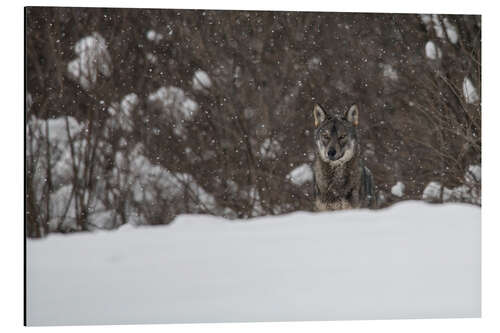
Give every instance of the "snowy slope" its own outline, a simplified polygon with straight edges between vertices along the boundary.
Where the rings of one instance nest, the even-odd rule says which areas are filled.
[[[27,321],[31,325],[155,323],[363,319],[450,317],[475,317],[480,315],[480,208],[456,204],[434,205],[418,202],[405,202],[381,211],[353,211],[317,214],[301,212],[284,216],[260,218],[245,222],[230,222],[217,217],[189,215],[178,217],[171,226],[134,228],[128,226],[116,231],[104,231],[90,234],[52,235],[45,239],[27,241]]]

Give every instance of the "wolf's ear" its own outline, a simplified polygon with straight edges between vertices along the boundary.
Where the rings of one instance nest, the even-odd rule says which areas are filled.
[[[345,116],[346,120],[350,122],[355,126],[358,126],[359,122],[359,110],[357,105],[355,104],[350,107]]]
[[[328,116],[326,112],[325,112],[319,104],[315,104],[313,109],[314,121],[315,127],[318,127],[322,122],[326,120]]]

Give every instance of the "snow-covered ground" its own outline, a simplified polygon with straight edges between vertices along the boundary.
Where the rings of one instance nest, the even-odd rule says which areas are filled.
[[[51,235],[47,239],[27,241],[27,320],[29,325],[45,325],[267,321],[460,317],[480,317],[480,208],[461,204],[434,205],[421,202],[404,202],[387,209],[373,212],[365,210],[313,214],[300,212],[284,216],[259,218],[243,222],[228,221],[217,217],[194,215],[179,216],[170,226],[136,228],[125,226],[116,231],[102,231],[89,234]]]

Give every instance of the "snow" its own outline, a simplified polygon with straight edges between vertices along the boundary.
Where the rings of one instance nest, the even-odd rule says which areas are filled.
[[[463,94],[467,104],[472,104],[478,101],[479,97],[475,88],[471,80],[467,77],[464,78],[462,89],[463,87]]]
[[[95,32],[90,36],[83,38],[76,43],[74,49],[78,57],[70,62],[68,64],[67,69],[71,76],[81,84],[85,89],[89,89],[97,80],[97,74],[100,73],[105,76],[111,76],[111,59],[107,49],[106,42],[102,36],[99,33]]]
[[[440,183],[435,181],[431,181],[425,188],[423,192],[422,198],[425,200],[431,201],[432,200],[439,199],[440,197],[442,187]]]
[[[294,169],[287,175],[287,179],[288,179],[294,184],[299,186],[305,184],[303,183],[309,182],[313,180],[313,172],[309,164],[303,164]]]
[[[60,224],[64,230],[73,228],[74,219],[76,218],[74,203],[75,205],[74,197],[72,194],[73,187],[70,185],[64,185],[58,190],[51,194],[50,202],[51,206],[51,216],[53,217],[49,223],[49,227],[52,231],[56,230]],[[71,201],[68,199],[71,198]]]
[[[155,92],[149,95],[149,101],[153,102],[158,101],[161,103],[167,113],[172,113],[176,118],[180,118],[187,119],[191,120],[198,108],[197,103],[187,97],[182,89],[174,86],[170,86],[168,87],[161,87]]]
[[[127,115],[138,105],[139,101],[137,94],[133,93],[126,95],[122,100],[120,105],[123,112],[127,114]]]
[[[386,193],[382,190],[378,190],[377,193],[377,204],[380,205],[384,204],[385,203],[387,198]]]
[[[183,138],[186,138],[186,131],[183,125],[184,121],[193,119],[198,110],[198,105],[195,101],[188,97],[182,89],[174,86],[167,87],[161,87],[153,93],[148,96],[149,103],[158,103],[164,111],[165,121],[170,121],[173,119],[175,122],[175,126],[174,130],[175,134]]]
[[[481,180],[481,165],[470,165],[468,169],[468,171],[465,175],[465,178],[466,182],[477,182]]]
[[[443,186],[438,182],[433,181],[429,183],[426,187],[423,192],[422,199],[429,201],[439,201],[442,190],[442,201],[445,202],[451,201],[458,198],[465,197],[468,191],[468,187],[461,185],[451,189]]]
[[[61,117],[53,119],[44,120],[31,116],[28,122],[26,131],[28,144],[26,152],[28,157],[35,159],[35,167],[34,182],[38,192],[42,190],[42,184],[46,182],[47,166],[47,138],[50,143],[50,164],[52,168],[52,184],[55,189],[72,177],[73,168],[70,145],[70,141],[73,141],[73,147],[78,153],[83,146],[82,140],[79,139],[85,126],[72,117]],[[47,128],[48,130],[48,139],[47,136]]]
[[[171,323],[361,319],[480,317],[480,209],[471,205],[459,204],[436,205],[407,201],[379,211],[364,210],[320,213],[299,212],[283,216],[259,218],[244,222],[231,222],[214,216],[180,215],[170,226],[134,228],[128,224],[118,230],[64,235],[51,235],[43,240],[27,240],[27,324],[32,325],[49,325]]]
[[[156,43],[159,43],[163,38],[163,34],[159,33],[154,30],[148,30],[146,34],[147,39]]]
[[[118,103],[112,103],[112,105],[108,108],[108,112],[111,116],[107,121],[108,128],[117,129],[119,128],[130,133],[133,129],[133,123],[132,112],[136,109],[139,104],[139,99],[136,93],[131,93],[124,96],[118,107]]]
[[[391,192],[392,194],[398,197],[402,197],[404,194],[405,186],[402,182],[398,181],[393,187],[392,185]]]
[[[481,203],[480,183],[481,179],[481,165],[470,165],[467,170],[464,176],[464,184],[451,188],[444,187],[439,182],[433,181],[428,184],[424,190],[422,195],[422,199],[428,201],[441,201],[446,202],[455,201],[468,202],[474,204],[480,205]],[[442,197],[440,196],[442,191]]]
[[[33,134],[40,140],[41,137],[45,138],[47,137],[46,128],[47,125],[48,129],[48,139],[52,144],[56,145],[60,143],[66,143],[69,138],[75,139],[82,130],[84,125],[79,122],[74,118],[70,116],[66,117],[60,117],[52,119],[45,120],[36,118],[35,116],[32,116],[28,124],[27,128],[31,128],[33,130]],[[68,130],[70,136],[68,138]]]
[[[383,71],[383,76],[388,78],[392,80],[397,80],[398,78],[398,74],[396,70],[389,64],[384,64],[382,65]]]
[[[27,92],[26,95],[26,113],[29,113],[33,104],[33,98],[31,94]]]
[[[456,44],[458,41],[458,30],[454,25],[449,22],[448,18],[443,18],[444,28],[437,14],[432,15],[424,14],[419,16],[425,25],[427,30],[433,28],[437,37],[443,39],[445,36],[444,32],[446,29],[446,34],[449,40],[452,44]]]
[[[266,138],[260,147],[260,153],[263,158],[270,159],[275,159],[279,154],[281,150],[281,146],[278,141],[270,138]]]
[[[75,198],[72,185],[65,185],[52,194],[50,202],[51,206],[51,214],[52,218],[49,222],[49,227],[50,231],[62,230],[67,231],[79,230],[76,223],[77,214],[75,208]],[[107,229],[112,228],[113,215],[113,211],[106,211],[104,205],[98,200],[94,200],[89,203],[89,221],[92,227]],[[88,192],[85,192],[85,202],[88,198]]]
[[[198,70],[194,73],[193,80],[193,89],[196,90],[201,90],[210,88],[212,85],[211,79],[210,78],[206,72],[202,70]]]
[[[438,58],[441,58],[442,54],[440,49],[431,41],[428,41],[425,46],[425,48],[426,56],[430,59],[434,60]]]
[[[200,186],[196,182],[190,174],[172,172],[159,165],[152,164],[149,159],[143,155],[144,147],[140,144],[134,148],[131,154],[130,169],[130,177],[129,184],[132,188],[134,200],[142,204],[147,203],[153,204],[174,198],[183,195],[185,191],[188,191],[192,198],[196,201],[197,205],[210,211],[215,209],[215,200],[213,196],[209,194]],[[117,154],[116,158],[118,166],[124,166],[125,163],[121,154]],[[120,184],[125,186],[128,184]]]
[[[425,14],[421,14],[420,16],[422,21],[426,26],[430,24],[431,22],[431,15]]]
[[[313,57],[308,60],[307,65],[309,70],[318,70],[321,66],[321,59],[318,57]]]
[[[432,20],[434,24],[434,29],[437,37],[440,38],[444,38],[444,31],[441,23],[437,14],[433,14],[432,16]]]
[[[72,154],[71,146],[69,142],[65,142],[56,146],[57,151],[60,152],[54,164],[52,171],[55,182],[61,184],[72,182],[74,175],[74,164],[78,166],[77,170],[77,175],[79,179],[84,179],[84,153],[87,148],[87,141],[83,139],[73,141],[73,148],[74,154]]]
[[[152,53],[148,52],[147,54],[146,52],[146,59],[152,63],[155,64],[157,63],[158,57]]]
[[[75,192],[80,195],[76,197],[72,187],[76,178],[79,184],[85,182],[86,177],[83,159],[89,143],[84,136],[85,125],[70,117],[61,117],[44,121],[32,115],[27,125],[27,151],[28,161],[33,164],[33,184],[36,200],[42,200],[47,180],[47,166],[50,162],[52,181],[52,191],[50,195],[49,216],[49,230],[72,231],[80,229],[75,219],[80,212],[75,206],[83,196],[88,203],[90,228],[112,228],[123,197],[116,193],[127,193],[125,209],[128,215],[137,214],[135,218],[129,220],[139,224],[150,222],[145,220],[152,209],[168,210],[172,215],[188,210],[192,212],[209,212],[218,213],[215,198],[196,182],[192,175],[172,172],[160,165],[152,163],[145,155],[143,144],[137,144],[131,148],[129,153],[119,150],[113,153],[110,144],[104,140],[97,142],[97,154],[98,161],[94,164],[97,186],[89,202],[89,191]],[[113,102],[107,109],[110,115],[106,123],[105,133],[109,133],[109,129],[118,128],[131,132],[133,125],[132,116],[139,104],[139,98],[134,92],[123,97],[120,103]],[[108,158],[112,158],[115,153],[115,165],[105,176],[100,168],[105,164],[109,165]],[[128,150],[129,142],[122,136],[119,141],[120,147]],[[47,126],[50,143],[50,161],[46,159],[47,155]],[[103,187],[108,182],[113,191],[105,191]],[[99,181],[102,175],[108,178],[104,181]],[[74,165],[79,166],[75,175]],[[183,206],[179,205],[180,200],[184,202]],[[93,140],[90,145],[96,144]]]
[[[456,44],[458,41],[458,32],[455,26],[451,24],[447,18],[444,18],[443,21],[446,28],[446,32],[449,39],[452,44]]]

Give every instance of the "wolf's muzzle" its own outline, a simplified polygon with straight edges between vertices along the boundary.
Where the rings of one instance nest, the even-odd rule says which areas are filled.
[[[334,148],[331,148],[328,152],[328,156],[330,160],[334,160],[335,159],[336,151]]]

